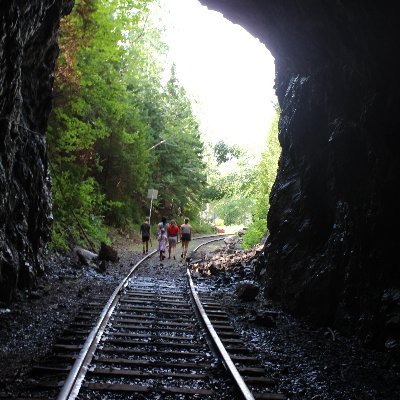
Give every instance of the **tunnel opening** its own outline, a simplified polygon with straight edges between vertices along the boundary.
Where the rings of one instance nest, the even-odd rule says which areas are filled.
[[[105,214],[106,224],[129,229],[132,221],[139,222],[148,211],[149,192],[157,195],[151,196],[150,224],[164,215],[169,219],[187,216],[197,223],[215,222],[215,209],[204,210],[204,203],[225,197],[225,192],[232,191],[231,204],[242,214],[234,216],[237,224],[250,215],[252,200],[249,189],[233,186],[235,181],[242,180],[249,182],[270,124],[276,113],[273,85],[274,73],[273,59],[265,47],[240,27],[224,19],[220,13],[210,11],[195,1],[184,3],[168,1],[159,5],[151,2],[149,8],[129,10],[129,5],[110,4],[93,10],[84,8],[86,3],[78,2],[72,14],[61,24],[60,39],[61,52],[56,70],[55,90],[56,96],[48,128],[49,157],[53,178],[53,241],[58,245],[65,243],[68,236],[83,228],[97,241],[103,236],[101,217]],[[219,179],[221,165],[232,169],[236,165],[227,161],[240,157],[240,164],[252,164],[239,173],[235,171]],[[116,57],[115,65],[104,67],[103,62]],[[82,214],[83,209],[94,218],[90,221]],[[263,210],[264,230],[267,208]],[[273,178],[268,178],[268,186],[272,186]],[[90,225],[98,226],[95,233]],[[229,223],[235,222],[231,213]],[[107,105],[103,98],[111,98]],[[87,243],[93,252],[93,243]],[[127,18],[128,12],[136,16]],[[107,81],[107,88],[101,81]]]
[[[281,111],[279,134],[282,150],[276,182],[271,193],[268,217],[270,234],[260,260],[260,271],[266,270],[267,295],[278,300],[289,310],[315,324],[328,324],[348,332],[357,333],[366,344],[390,351],[399,351],[400,281],[399,270],[393,259],[397,249],[399,220],[397,187],[399,171],[397,123],[398,83],[395,78],[399,63],[394,58],[398,33],[393,5],[383,7],[371,1],[347,4],[327,2],[300,4],[294,1],[236,1],[230,5],[221,0],[203,0],[202,4],[221,12],[230,20],[243,26],[270,49],[276,64],[275,88]],[[47,125],[57,47],[57,33],[60,16],[71,12],[72,1],[37,1],[27,7],[14,1],[1,19],[2,35],[0,117],[2,135],[0,180],[3,193],[0,212],[1,232],[0,286],[2,299],[8,301],[13,298],[19,277],[28,277],[26,286],[41,269],[42,253],[49,236],[50,206],[47,152],[43,149],[43,127]],[[90,151],[79,154],[82,163],[90,159]],[[27,133],[32,133],[36,139],[27,139]],[[87,192],[95,187],[87,182]],[[28,147],[31,157],[23,156]]]

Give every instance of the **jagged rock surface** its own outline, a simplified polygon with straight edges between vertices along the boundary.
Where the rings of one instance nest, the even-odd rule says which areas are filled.
[[[286,308],[316,324],[334,325],[350,332],[357,332],[366,342],[374,345],[400,348],[400,281],[397,257],[399,217],[398,210],[399,156],[398,114],[399,94],[397,43],[399,27],[394,6],[370,1],[337,2],[327,1],[300,2],[295,0],[245,1],[201,0],[203,4],[222,12],[228,19],[240,24],[265,43],[275,58],[276,68],[275,88],[282,111],[279,128],[282,151],[276,183],[273,188],[269,216],[269,237],[266,244],[263,263],[267,271],[267,295],[280,300]]]
[[[0,187],[0,300],[9,302],[13,299],[17,287],[26,288],[34,286],[36,277],[41,270],[41,257],[49,237],[51,222],[51,203],[46,144],[44,135],[51,106],[51,96],[55,61],[58,54],[57,33],[60,17],[70,11],[73,2],[69,0],[32,0],[24,2],[11,0],[1,4],[0,23]]]

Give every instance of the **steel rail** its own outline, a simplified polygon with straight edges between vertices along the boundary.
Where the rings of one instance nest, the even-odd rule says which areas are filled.
[[[256,400],[237,369],[225,348],[206,313],[202,304],[197,294],[193,281],[191,277],[191,273],[189,268],[187,268],[187,275],[192,295],[195,301],[197,309],[201,316],[209,332],[210,336],[222,358],[225,365],[232,377],[236,384],[243,399],[248,400]],[[223,239],[215,239],[199,245],[191,252],[195,252],[200,247],[212,242],[217,241]]]
[[[79,393],[81,386],[86,374],[89,365],[92,359],[97,346],[100,341],[106,326],[116,305],[118,302],[122,292],[128,284],[128,282],[136,268],[146,260],[158,252],[157,248],[151,252],[136,263],[114,291],[103,309],[94,327],[89,334],[62,387],[57,397],[57,400],[72,400],[76,398]],[[192,240],[197,240],[217,236],[221,238],[227,236],[226,234],[224,235],[207,235],[193,238]],[[214,239],[218,241],[223,239]]]
[[[116,305],[118,302],[122,292],[128,284],[129,279],[138,266],[157,252],[157,250],[153,250],[134,265],[128,274],[121,282],[113,292],[103,309],[99,317],[95,326],[91,331],[71,369],[71,370],[56,400],[71,400],[75,399],[79,392],[81,385],[86,374],[87,368],[91,361],[98,344],[104,332],[106,326]]]

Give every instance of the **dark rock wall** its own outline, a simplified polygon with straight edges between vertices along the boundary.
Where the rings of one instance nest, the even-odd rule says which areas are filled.
[[[51,98],[55,60],[58,54],[57,33],[60,17],[70,11],[73,2],[69,0],[31,0],[27,1],[9,0],[2,0],[0,10],[0,214],[0,300],[8,302],[13,299],[17,287],[28,288],[34,285],[36,276],[41,270],[41,258],[49,237],[51,217],[50,179],[48,173],[45,133],[49,113],[51,109]]]
[[[272,191],[269,218],[270,235],[265,247],[264,260],[267,272],[267,295],[280,300],[286,308],[316,324],[330,325],[359,334],[368,343],[389,348],[396,346],[400,331],[400,285],[398,253],[399,239],[399,146],[398,123],[399,88],[397,55],[399,27],[394,6],[373,1],[355,1],[347,2],[326,0],[304,1],[289,0],[247,1],[202,0],[203,4],[222,12],[228,19],[240,24],[266,44],[276,60],[276,75],[275,86],[282,112],[279,127],[282,150],[277,179]]]

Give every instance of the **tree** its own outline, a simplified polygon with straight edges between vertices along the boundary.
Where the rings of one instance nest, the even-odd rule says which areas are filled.
[[[159,189],[160,196],[155,204],[158,213],[185,214],[192,218],[197,214],[200,206],[199,195],[205,184],[202,143],[198,124],[192,112],[190,101],[176,77],[174,65],[171,70],[171,77],[167,83],[163,83],[167,48],[162,41],[160,31],[151,24],[147,0],[77,0],[71,16],[64,20],[61,27],[60,42],[61,53],[56,73],[55,91],[57,95],[48,129],[49,153],[53,178],[54,208],[53,245],[64,248],[71,237],[75,241],[106,241],[107,226],[126,227],[140,221],[148,206],[146,196],[148,186]],[[165,146],[153,147],[163,139]]]
[[[139,30],[139,22],[145,17],[147,1],[132,1],[78,0],[70,18],[62,22],[60,40],[61,56],[57,67],[55,87],[59,98],[55,103],[48,130],[49,153],[53,178],[54,212],[53,242],[59,247],[66,246],[66,237],[72,237],[79,242],[81,238],[76,233],[84,230],[97,241],[106,240],[106,229],[103,223],[106,209],[112,209],[117,202],[109,193],[115,193],[115,185],[129,187],[133,176],[136,180],[133,186],[140,187],[145,179],[143,175],[133,173],[133,159],[139,172],[146,156],[142,151],[147,145],[147,130],[134,103],[132,91],[128,90],[125,78],[127,69],[126,49],[122,46],[128,29]],[[112,181],[106,178],[115,175],[116,168],[111,162],[107,164],[103,145],[106,140],[114,144],[109,149],[110,159],[122,160],[119,177]],[[69,50],[72,46],[77,51],[72,58]],[[132,163],[126,169],[128,157]],[[104,167],[110,165],[110,170]]]
[[[254,190],[254,183],[256,179],[256,171],[250,161],[247,153],[235,145],[231,146],[221,141],[213,147],[209,157],[208,176],[209,184],[203,192],[204,201],[209,203],[212,210],[229,225],[234,224],[241,224],[249,219],[254,200],[252,194]],[[220,166],[227,163],[222,170]],[[231,168],[225,168],[231,163]]]
[[[175,65],[172,65],[170,78],[167,83],[163,98],[163,129],[157,139],[165,140],[164,144],[157,149],[157,159],[152,178],[155,187],[159,189],[158,208],[160,214],[175,216],[185,215],[191,218],[197,218],[201,205],[200,193],[206,185],[205,164],[203,160],[204,147],[201,138],[198,122],[194,116],[190,102],[183,87],[179,84],[176,74]]]
[[[254,193],[255,204],[252,210],[252,222],[244,236],[243,244],[245,248],[257,244],[267,232],[267,216],[269,208],[269,198],[272,186],[275,181],[281,149],[278,137],[278,124],[280,113],[277,105],[274,120],[268,134],[266,144],[266,148],[262,155],[261,161],[256,169],[257,171],[256,190]]]
[[[239,147],[235,145],[231,146],[230,146],[223,141],[218,141],[214,146],[214,152],[217,163],[219,165],[228,161],[234,158],[238,159],[241,155],[241,151]]]

